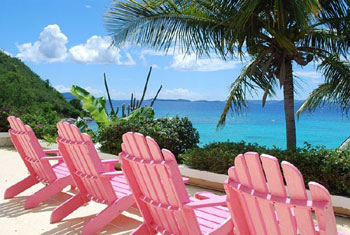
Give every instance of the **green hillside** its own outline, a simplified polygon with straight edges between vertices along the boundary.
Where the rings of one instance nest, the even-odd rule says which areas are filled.
[[[6,117],[10,114],[18,116],[24,121],[32,126],[37,134],[42,137],[45,134],[50,133],[55,134],[55,122],[64,117],[77,117],[82,113],[80,111],[67,102],[63,96],[51,86],[48,80],[43,80],[21,61],[19,59],[11,57],[0,51],[0,131],[7,131]],[[50,130],[45,129],[50,128]]]

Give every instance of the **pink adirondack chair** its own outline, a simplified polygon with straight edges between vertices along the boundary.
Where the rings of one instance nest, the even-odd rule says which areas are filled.
[[[108,205],[104,210],[85,223],[82,232],[84,234],[94,234],[100,230],[113,220],[125,210],[136,203],[134,200],[122,171],[115,171],[114,164],[119,160],[109,160],[101,161],[89,135],[81,133],[79,129],[74,125],[64,122],[60,122],[57,124],[59,136],[57,139],[59,145],[59,149],[76,184],[79,192],[54,210],[51,216],[51,223],[60,221],[78,208],[91,200],[100,203]]]
[[[47,186],[27,198],[25,204],[26,209],[32,208],[63,190],[66,186],[70,185],[75,188],[74,183],[67,168],[61,156],[46,156],[46,154],[51,153],[59,154],[59,150],[43,150],[30,126],[24,124],[21,120],[13,116],[7,117],[11,127],[9,132],[12,142],[20,155],[29,172],[30,175],[6,190],[4,197],[6,199],[12,198],[22,192],[34,185],[41,182]],[[48,162],[52,160],[58,160],[59,163],[52,165]]]
[[[180,173],[175,157],[170,151],[165,149],[161,150],[156,142],[150,137],[145,138],[142,134],[129,132],[123,135],[122,151],[119,156],[120,156],[124,173],[128,181],[138,206],[144,219],[144,223],[135,230],[132,234],[155,234],[158,232],[164,234],[230,234],[233,230],[233,224],[227,207],[220,205],[226,205],[226,196],[219,196],[209,193],[201,193],[196,195],[196,198],[190,198],[187,192]],[[204,200],[198,200],[203,198],[208,198]]]
[[[235,234],[246,235],[252,234],[256,235],[265,234],[273,235],[278,234],[289,235],[296,234],[307,235],[316,234],[327,235],[344,234],[338,233],[330,195],[326,188],[319,184],[314,182],[309,183],[312,200],[309,200],[306,192],[302,175],[296,167],[285,161],[281,163],[283,171],[284,181],[278,160],[274,157],[264,154],[259,157],[258,153],[252,152],[248,152],[243,155],[238,155],[235,159],[235,166],[229,169],[229,179],[224,183],[228,204],[235,227]],[[313,223],[312,211],[314,211],[316,216],[317,224]]]

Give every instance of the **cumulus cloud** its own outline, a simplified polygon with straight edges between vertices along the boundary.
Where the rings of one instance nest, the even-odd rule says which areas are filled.
[[[235,68],[235,67],[242,62],[239,61],[225,61],[219,58],[214,56],[211,58],[197,58],[195,54],[186,55],[182,54],[175,54],[173,58],[173,61],[170,67],[177,70],[186,71],[212,71],[227,70]]]
[[[68,41],[66,35],[62,33],[59,26],[55,24],[46,26],[40,34],[40,40],[33,43],[26,43],[17,45],[19,52],[17,55],[17,57],[25,61],[29,61],[37,63],[42,62],[55,62],[64,61],[67,57],[67,50],[66,45]]]
[[[121,50],[111,45],[112,38],[108,36],[103,37],[95,35],[87,40],[85,44],[76,45],[69,49],[71,59],[79,63],[90,64],[107,64],[130,65],[135,65],[135,62],[129,53],[125,53],[127,60],[122,62]]]
[[[85,5],[85,8],[91,8],[91,5]]]
[[[73,46],[68,50],[66,46],[68,39],[66,35],[62,33],[60,27],[55,24],[46,26],[40,34],[40,40],[34,42],[30,42],[17,45],[19,52],[16,56],[23,60],[37,63],[44,62],[61,62],[66,61],[69,59],[78,63],[87,64],[107,64],[130,65],[134,65],[136,64],[131,55],[131,54],[126,51],[122,51],[114,46],[111,46],[112,38],[108,36],[103,37],[95,35],[89,38],[85,43]]]
[[[175,88],[171,89],[166,89],[165,91],[161,91],[160,95],[159,93],[159,98],[162,99],[183,99],[194,100],[198,100],[203,98],[202,95],[195,92],[189,90],[185,88]]]

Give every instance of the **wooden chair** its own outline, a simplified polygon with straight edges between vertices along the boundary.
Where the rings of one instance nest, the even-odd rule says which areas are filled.
[[[81,133],[79,129],[74,125],[64,122],[60,122],[57,124],[59,136],[57,140],[59,148],[79,191],[77,194],[56,208],[51,215],[51,223],[60,221],[78,208],[91,200],[100,203],[108,205],[104,210],[85,223],[82,232],[84,234],[94,234],[99,231],[124,211],[135,203],[134,199],[122,171],[115,171],[114,165],[118,160],[109,160],[101,161],[89,135]]]
[[[226,196],[219,196],[209,193],[205,193],[197,194],[197,198],[192,198],[189,197],[184,184],[174,155],[169,151],[165,149],[161,150],[156,142],[150,137],[145,138],[142,134],[129,132],[123,135],[122,151],[119,156],[120,156],[123,171],[128,181],[136,202],[144,219],[144,223],[135,230],[132,234],[154,234],[158,233],[167,234],[228,234],[232,233],[233,229],[232,221],[227,207],[220,205],[226,205]],[[198,198],[209,198],[205,200],[199,200]]]
[[[4,196],[5,199],[12,198],[22,192],[34,185],[41,182],[47,186],[27,198],[25,204],[26,209],[34,207],[58,193],[62,191],[66,186],[70,185],[74,188],[74,183],[66,166],[61,156],[45,156],[50,153],[59,154],[59,150],[43,150],[33,131],[29,126],[24,124],[20,119],[13,116],[7,117],[11,127],[9,131],[10,136],[13,144],[20,155],[29,172],[29,176],[7,189]],[[48,162],[52,160],[58,161],[59,163],[52,165]]]
[[[234,224],[235,228],[235,234],[247,235],[251,234],[258,235],[262,234],[267,235],[273,235],[277,234],[290,235],[294,234],[309,235],[315,234],[328,235],[343,234],[338,233],[330,195],[326,188],[319,184],[311,181],[309,185],[312,200],[309,200],[305,189],[303,177],[297,168],[288,162],[282,162],[283,176],[282,174],[278,160],[274,157],[264,154],[259,157],[258,153],[248,152],[243,155],[238,155],[235,159],[235,166],[229,169],[229,179],[224,183],[228,203]],[[315,212],[315,219],[317,223],[314,224],[312,212]]]

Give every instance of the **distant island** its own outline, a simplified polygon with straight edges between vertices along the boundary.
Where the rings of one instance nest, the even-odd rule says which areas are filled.
[[[157,102],[227,102],[223,100],[213,100],[215,101],[207,100],[195,100],[193,101],[185,99],[157,99],[156,103]],[[69,101],[75,98],[75,96],[69,92],[64,92],[62,93],[61,93],[67,101]],[[248,101],[253,103],[260,102],[260,103],[263,101],[259,100],[248,100]],[[266,102],[283,102],[283,100],[269,100]],[[114,99],[111,101],[124,102],[128,102],[131,100],[114,100]],[[144,101],[148,102],[151,102],[152,99],[147,99]],[[302,102],[305,100],[295,100],[298,102]]]

